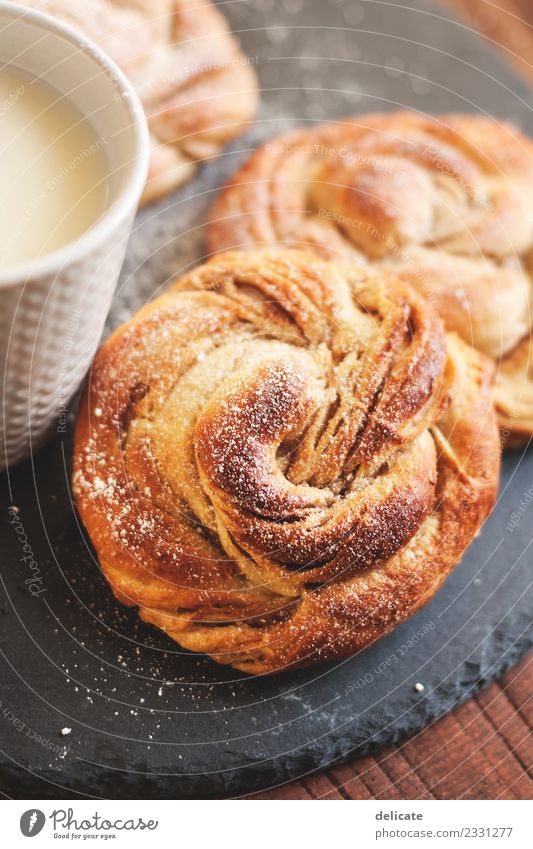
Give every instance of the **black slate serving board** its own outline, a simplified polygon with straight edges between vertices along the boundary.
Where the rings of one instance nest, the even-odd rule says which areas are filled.
[[[30,460],[0,478],[0,791],[19,798],[208,796],[245,793],[297,777],[354,753],[367,751],[419,729],[504,670],[531,646],[533,601],[530,586],[533,503],[533,452],[515,451],[505,454],[500,498],[493,516],[435,599],[390,636],[348,661],[270,678],[250,678],[183,651],[113,599],[73,510],[69,482],[71,427]],[[241,0],[220,4],[255,65],[263,87],[262,110],[249,133],[214,163],[207,164],[181,191],[139,216],[107,329],[111,329],[164,287],[170,277],[202,258],[202,219],[220,183],[259,141],[288,127],[364,111],[405,106],[426,111],[476,110],[510,119],[531,132],[530,93],[496,55],[440,8],[424,4],[319,0]]]

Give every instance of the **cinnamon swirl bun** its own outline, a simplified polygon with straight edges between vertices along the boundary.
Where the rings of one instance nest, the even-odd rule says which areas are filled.
[[[210,252],[276,244],[297,247],[310,246],[324,257],[352,258],[389,269],[430,298],[448,327],[496,362],[495,400],[501,427],[513,442],[533,435],[533,370],[531,293],[533,261],[533,142],[508,125],[476,115],[455,115],[433,118],[409,112],[374,114],[281,136],[261,147],[236,174],[214,204],[207,236]]]
[[[198,3],[193,0],[20,0],[23,4],[51,14],[81,31],[102,47],[119,65],[134,85],[146,111],[151,137],[151,159],[148,179],[142,199],[143,203],[152,202],[166,195],[189,178],[195,170],[197,162],[215,156],[223,146],[241,133],[257,109],[257,82],[252,62],[242,53],[237,42],[229,32],[225,18],[209,0]]]
[[[250,673],[267,673],[350,655],[388,632],[431,598],[462,555],[493,505],[498,481],[499,441],[491,394],[492,363],[452,334],[446,335],[435,311],[410,287],[354,263],[333,263],[299,251],[229,252],[190,272],[113,334],[96,357],[77,423],[73,483],[78,508],[115,595],[183,646]]]

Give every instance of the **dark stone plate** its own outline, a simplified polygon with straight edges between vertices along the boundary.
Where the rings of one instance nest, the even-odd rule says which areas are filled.
[[[167,797],[241,794],[297,777],[357,752],[361,753],[418,730],[511,665],[531,644],[532,599],[530,589],[533,455],[511,451],[505,458],[500,498],[496,510],[458,568],[432,602],[390,636],[348,661],[270,678],[250,678],[187,653],[114,601],[80,527],[70,499],[69,479],[71,433],[60,434],[32,459],[1,478],[0,698],[0,788],[11,797],[61,798],[74,794],[102,797]],[[438,8],[411,3],[260,1],[222,4],[258,71],[264,89],[262,111],[249,134],[170,199],[143,212],[139,218],[108,326],[113,327],[163,287],[171,273],[179,272],[202,256],[202,216],[219,184],[258,141],[291,126],[362,111],[406,106],[427,111],[478,110],[512,119],[530,130],[529,93],[496,55]]]

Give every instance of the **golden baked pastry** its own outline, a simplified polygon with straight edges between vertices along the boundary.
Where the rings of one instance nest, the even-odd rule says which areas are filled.
[[[255,112],[258,102],[256,77],[252,66],[229,31],[224,16],[207,0],[198,3],[194,0],[20,0],[26,5],[49,13],[78,29],[97,43],[118,63],[135,87],[145,108],[151,133],[152,152],[149,176],[142,202],[151,202],[170,192],[190,177],[195,170],[196,162],[216,155],[227,142],[238,136]]]
[[[143,619],[158,626],[182,646],[251,673],[268,673],[352,654],[383,635],[431,598],[466,548],[494,504],[499,472],[499,439],[490,388],[493,365],[453,334],[445,336],[439,316],[412,289],[354,264],[335,264],[298,251],[224,253],[188,274],[111,336],[96,357],[77,423],[73,482],[77,505],[108,580],[120,601],[137,606]]]
[[[352,257],[391,269],[431,299],[449,328],[497,362],[495,400],[505,442],[511,434],[514,440],[533,435],[533,353],[531,349],[531,275],[533,267],[533,143],[512,127],[480,116],[456,115],[433,118],[409,112],[365,115],[342,122],[302,130],[267,143],[247,161],[215,203],[208,232],[208,248],[212,252],[256,245],[312,246],[323,256]]]

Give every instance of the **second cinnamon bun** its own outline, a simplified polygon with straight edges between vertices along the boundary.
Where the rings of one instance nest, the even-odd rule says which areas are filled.
[[[260,148],[232,178],[211,211],[208,233],[208,251],[281,245],[299,248],[310,247],[324,257],[350,258],[388,269],[430,298],[448,327],[496,362],[495,402],[505,438],[518,441],[533,435],[533,364],[531,295],[533,260],[533,145],[530,139],[507,124],[476,115],[446,115],[434,118],[411,112],[366,115],[277,137]]]

